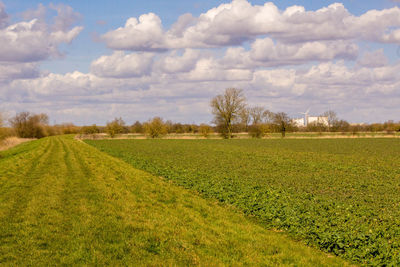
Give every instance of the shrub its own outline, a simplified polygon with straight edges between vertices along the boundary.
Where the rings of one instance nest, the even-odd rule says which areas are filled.
[[[142,123],[141,123],[138,121],[136,121],[131,127],[131,132],[134,133],[144,133],[144,129]]]
[[[269,133],[269,126],[266,124],[258,123],[260,124],[254,124],[250,126],[249,125],[249,129],[248,134],[253,138],[262,138],[268,131]]]
[[[100,132],[100,131],[96,124],[91,125],[93,126],[85,126],[81,128],[81,133],[84,134],[96,134]]]
[[[60,128],[62,134],[76,134],[80,131],[80,127],[73,125],[75,124],[69,123],[65,123],[58,126],[58,128]]]
[[[11,128],[1,127],[0,128],[0,142],[8,137],[12,136],[13,134],[13,132]]]
[[[121,119],[123,118],[116,118],[111,122],[107,123],[106,128],[106,133],[110,135],[111,138],[114,138],[116,134],[119,134],[123,132],[124,130],[125,122]]]
[[[47,136],[46,128],[48,124],[48,116],[45,114],[31,114],[28,112],[21,112],[11,119],[10,122],[17,136],[23,138],[41,138]]]
[[[206,124],[201,124],[199,127],[199,131],[203,137],[207,138],[210,134],[211,132],[212,134],[212,130],[211,126],[210,126]]]
[[[150,120],[144,124],[145,134],[151,137],[152,138],[157,138],[167,134],[167,127],[166,125],[160,117],[154,117],[154,118]]]

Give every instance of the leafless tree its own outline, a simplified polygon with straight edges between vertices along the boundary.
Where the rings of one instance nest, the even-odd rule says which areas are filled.
[[[246,106],[246,99],[244,95],[242,90],[234,88],[229,88],[225,90],[224,95],[218,95],[212,99],[210,104],[212,108],[212,112],[214,116],[214,122],[217,126],[221,134],[225,138],[232,138],[233,124],[235,120],[239,119],[241,113]]]
[[[285,137],[286,132],[288,128],[289,128],[291,124],[291,120],[289,116],[285,113],[283,112],[279,112],[274,115],[274,123],[283,136],[281,137]]]
[[[247,133],[249,125],[251,121],[250,111],[249,108],[243,108],[240,113],[239,115],[240,119],[240,123],[242,126],[242,130],[246,131]]]
[[[253,125],[256,125],[262,123],[263,118],[264,108],[260,106],[256,106],[249,108],[249,112],[252,120]]]
[[[339,120],[335,111],[329,110],[325,112],[322,115],[322,116],[327,117],[328,127],[330,131],[331,129]]]
[[[273,123],[275,115],[274,113],[268,110],[265,110],[263,113],[263,119],[264,123],[271,124],[269,123]]]

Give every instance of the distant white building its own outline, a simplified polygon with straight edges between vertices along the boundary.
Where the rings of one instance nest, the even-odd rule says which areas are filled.
[[[304,127],[308,125],[309,124],[321,124],[325,126],[329,126],[328,119],[328,117],[322,116],[308,116],[308,114],[306,114],[305,118],[298,118],[292,119],[292,122],[295,126],[300,127]]]
[[[322,116],[310,116],[309,115],[307,124],[313,123],[317,124],[321,124],[325,126],[329,126],[328,119],[328,117]]]
[[[292,122],[295,126],[300,127],[304,127],[305,125],[305,119],[303,118],[295,118],[297,119],[293,119]]]

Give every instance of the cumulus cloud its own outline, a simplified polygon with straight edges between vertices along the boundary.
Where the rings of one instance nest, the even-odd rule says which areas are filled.
[[[298,6],[293,6],[281,11],[271,2],[266,3],[262,6],[250,4],[247,0],[235,0],[230,3],[221,5],[211,9],[196,18],[189,14],[182,15],[175,24],[168,30],[163,30],[160,18],[156,15],[151,13],[140,16],[139,20],[135,18],[128,19],[125,26],[104,34],[102,38],[109,48],[120,50],[142,51],[147,50],[161,50],[183,48],[195,48],[218,47],[237,45],[249,40],[253,40],[259,36],[266,35],[278,41],[290,43],[337,40],[366,40],[375,42],[394,43],[400,43],[400,10],[397,6],[390,9],[368,11],[360,16],[356,16],[350,13],[342,4],[336,3],[315,11],[306,11],[304,7]]]
[[[70,43],[81,32],[83,28],[79,26],[73,27],[73,25],[80,16],[79,14],[73,11],[71,7],[63,5],[50,5],[50,8],[56,10],[57,14],[54,18],[54,23],[50,24],[46,23],[46,13],[48,8],[40,4],[37,9],[24,12],[20,15],[26,20],[10,24],[9,21],[9,16],[5,11],[5,7],[0,1],[0,83],[6,83],[16,79],[22,79],[35,78],[40,76],[38,62],[51,58],[60,56],[59,45],[65,43]]]
[[[210,99],[225,88],[233,86],[244,89],[251,103],[262,105],[274,111],[283,111],[294,114],[306,106],[313,105],[315,112],[322,112],[329,108],[333,108],[341,114],[346,114],[347,119],[358,118],[365,115],[367,106],[379,108],[382,104],[386,110],[399,110],[395,101],[400,101],[400,63],[380,67],[348,66],[345,61],[326,62],[308,67],[252,70],[244,69],[225,69],[211,57],[205,57],[198,61],[193,69],[187,72],[163,74],[154,71],[148,76],[128,78],[120,77],[101,77],[91,73],[74,72],[65,74],[48,74],[32,80],[18,79],[6,86],[0,98],[3,103],[31,102],[59,104],[54,110],[65,110],[66,114],[58,116],[67,116],[71,110],[90,107],[98,112],[85,122],[90,123],[100,114],[104,114],[103,119],[94,122],[100,123],[115,116],[124,116],[129,120],[145,120],[152,116],[161,115],[169,119],[193,122],[211,121],[208,105]],[[389,119],[387,112],[370,118],[362,118],[366,121]],[[128,113],[133,107],[141,109],[141,113]],[[352,109],[359,107],[362,113]],[[193,117],[188,118],[189,112]]]
[[[10,63],[6,64],[0,64],[0,83],[3,82],[10,80],[17,79],[29,79],[39,77],[39,69],[36,63]]]
[[[186,49],[182,56],[179,55],[178,51],[173,51],[172,53],[162,57],[157,61],[156,66],[156,70],[166,73],[172,74],[174,73],[187,72],[192,70],[196,67],[197,61],[202,57],[201,53],[197,50],[190,49]]]
[[[193,70],[186,74],[184,74],[179,77],[181,80],[196,81],[221,81],[219,80],[228,81],[240,81],[244,80],[249,81],[252,77],[252,71],[245,69],[235,69],[233,68],[229,69],[225,69],[220,65],[218,63],[215,59],[211,58],[205,58],[199,60]]]
[[[28,21],[23,21],[8,25],[0,29],[0,62],[34,62],[43,60],[60,55],[58,48],[59,44],[71,42],[81,32],[83,28],[79,26],[70,28],[79,16],[68,6],[50,6],[57,10],[57,15],[54,19],[54,25],[47,25],[44,20],[45,7],[40,4],[37,10],[28,12],[23,15],[24,17],[39,16]],[[0,15],[2,8],[0,5]],[[0,18],[5,16],[1,14]]]
[[[373,52],[366,51],[363,56],[363,57],[358,60],[357,62],[360,66],[373,68],[374,67],[382,67],[388,64],[388,60],[385,55],[383,49],[378,49],[380,50],[372,51]]]
[[[126,54],[123,52],[115,52],[109,56],[103,56],[91,63],[91,72],[98,76],[102,77],[119,78],[138,77],[148,75],[150,74],[152,67],[154,54],[150,53]]]
[[[102,36],[108,47],[118,50],[127,50],[150,51],[164,50],[164,35],[160,18],[153,13],[140,15],[139,19],[133,18],[129,18],[126,22],[124,27],[121,27],[113,31],[107,33]]]
[[[309,42],[293,44],[276,43],[270,38],[256,39],[251,45],[251,49],[248,51],[241,47],[229,47],[226,52],[224,58],[220,61],[227,66],[245,68],[271,67],[291,65],[300,65],[309,62],[318,61],[320,62],[338,59],[355,60],[358,56],[358,47],[356,44],[346,41],[339,41]]]

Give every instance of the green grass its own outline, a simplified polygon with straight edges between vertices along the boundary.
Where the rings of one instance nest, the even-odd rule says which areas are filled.
[[[14,266],[97,265],[117,266],[121,265],[170,266],[200,265],[204,266],[239,265],[331,266],[348,265],[342,260],[308,247],[301,243],[291,240],[281,233],[270,231],[242,215],[233,208],[210,200],[205,200],[193,192],[174,185],[160,178],[139,170],[88,145],[74,140],[70,137],[51,137],[27,143],[0,153],[0,265]]]
[[[247,214],[254,216],[268,227],[282,229],[293,237],[301,239],[313,246],[359,263],[378,266],[385,265],[400,265],[400,140],[384,138],[361,139],[334,139],[210,140],[117,140],[87,141],[88,143],[141,169],[169,179],[182,186],[196,190],[204,196],[234,205]]]

